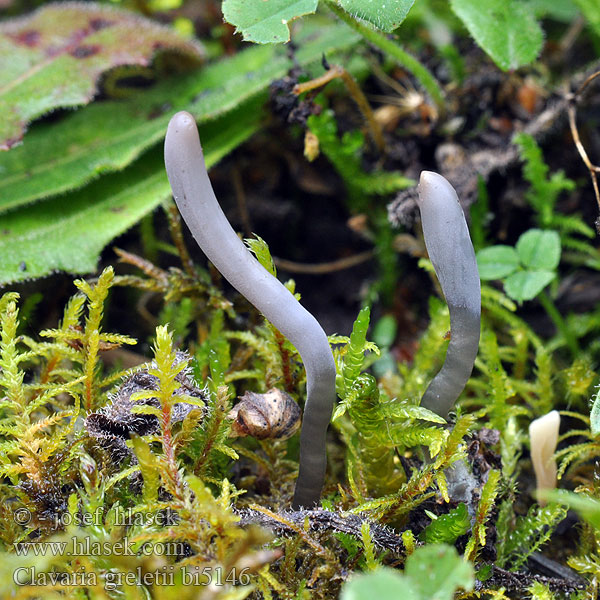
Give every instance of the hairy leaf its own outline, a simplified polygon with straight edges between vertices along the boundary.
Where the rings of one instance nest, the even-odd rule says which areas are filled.
[[[22,145],[7,153],[0,153],[0,212],[49,196],[79,187],[103,172],[123,169],[164,136],[167,124],[173,112],[185,109],[195,116],[200,124],[212,120],[265,90],[272,80],[283,77],[292,64],[282,47],[253,47],[203,68],[201,72],[161,82],[151,90],[136,95],[129,100],[98,102],[65,116],[57,122],[35,124]],[[359,37],[341,24],[312,36],[296,53],[295,58],[302,66],[319,59],[323,53],[350,47]]]
[[[288,23],[295,18],[315,12],[318,4],[318,0],[272,0],[256,2],[244,0],[224,0],[222,6],[224,19],[236,27],[236,31],[241,32],[245,41],[260,43],[271,43],[288,42],[290,38]]]
[[[541,49],[543,40],[543,33],[534,16],[532,9],[525,3],[518,0],[451,0],[452,9],[460,17],[475,40],[502,70],[515,69],[522,65],[527,64],[535,60]]]
[[[0,268],[0,282],[4,283],[45,276],[54,271],[60,270],[76,273],[86,273],[94,270],[100,253],[106,244],[133,225],[170,195],[170,189],[164,168],[162,152],[157,149],[145,155],[123,172],[99,180],[79,191],[12,212],[3,217],[0,232],[0,253],[3,258]],[[232,119],[218,120],[201,130],[207,167],[211,166],[256,130],[260,119],[260,111],[254,106],[241,108]]]
[[[8,149],[21,140],[29,121],[56,108],[77,106],[89,102],[96,91],[96,81],[103,72],[115,66],[128,65],[148,65],[158,50],[170,48],[197,58],[202,55],[201,47],[196,43],[182,39],[175,31],[128,12],[94,3],[66,2],[43,6],[31,15],[5,22],[0,28],[0,148]]]
[[[340,5],[348,12],[354,16],[364,19],[384,31],[389,33],[398,27],[403,22],[414,3],[414,0],[386,0],[382,2],[374,2],[371,0],[340,0]]]

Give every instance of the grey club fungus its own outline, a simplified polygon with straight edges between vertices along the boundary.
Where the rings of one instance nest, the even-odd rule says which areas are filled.
[[[451,337],[444,363],[441,369],[431,382],[423,396],[421,405],[445,418],[465,386],[471,374],[479,346],[481,313],[481,295],[480,282],[475,255],[465,218],[455,190],[445,178],[434,172],[422,171],[418,188],[418,204],[420,211],[425,244],[448,306],[450,315]]]
[[[195,120],[189,113],[182,111],[173,116],[168,126],[165,142],[165,166],[174,197],[180,212],[196,241],[207,257],[231,285],[250,301],[297,349],[305,365],[307,381],[307,395],[300,438],[300,465],[292,505],[294,509],[314,506],[319,500],[326,470],[326,431],[330,420],[335,399],[335,363],[326,335],[314,316],[304,309],[284,285],[264,269],[246,248],[227,220],[215,196],[207,172]]]

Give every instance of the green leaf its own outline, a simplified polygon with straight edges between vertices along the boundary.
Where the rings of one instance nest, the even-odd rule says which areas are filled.
[[[438,543],[447,543],[452,544],[462,535],[468,532],[471,526],[470,519],[465,503],[460,503],[456,508],[432,521],[425,529],[419,537],[424,540],[427,544]]]
[[[290,34],[288,23],[292,20],[303,15],[315,13],[319,0],[270,0],[266,1],[230,0],[224,0],[222,6],[223,14],[225,21],[235,26],[237,31],[241,32],[245,41],[260,43],[272,43],[289,42]]]
[[[546,271],[519,271],[509,276],[504,283],[505,292],[513,299],[520,302],[530,300],[536,297],[556,276],[556,272]]]
[[[545,498],[551,502],[557,502],[568,506],[577,512],[596,529],[600,532],[600,501],[591,497],[564,490],[553,490],[543,493]]]
[[[46,5],[26,17],[10,20],[0,25],[0,149],[8,149],[21,140],[29,121],[56,108],[77,106],[89,102],[96,91],[96,81],[105,70],[122,65],[149,65],[157,49],[172,49],[198,59],[203,53],[198,43],[184,40],[173,30],[132,13],[95,3],[66,2]]]
[[[268,246],[264,239],[255,234],[254,238],[243,239],[249,250],[253,253],[261,265],[272,275],[276,277],[276,268]]]
[[[479,45],[494,61],[503,70],[515,69],[534,60],[538,55],[541,49],[543,41],[543,33],[534,16],[532,8],[518,0],[451,0],[451,6],[454,11],[465,24],[470,33]]]
[[[103,172],[123,169],[146,150],[164,137],[168,121],[175,111],[185,109],[195,116],[200,124],[212,120],[265,90],[272,80],[284,76],[292,64],[283,48],[264,46],[250,48],[206,67],[201,72],[166,80],[148,91],[125,101],[98,102],[65,116],[56,122],[35,124],[22,145],[7,153],[0,153],[0,212],[17,207],[29,202],[79,187]],[[322,53],[350,47],[359,37],[342,24],[328,28],[307,40],[295,54],[299,64],[305,65],[321,58]]]
[[[550,271],[556,269],[560,261],[561,247],[559,234],[555,231],[542,230],[538,229],[531,229],[520,236],[517,242],[516,247],[521,262],[527,267],[533,270],[546,270]]]
[[[480,278],[483,280],[493,280],[503,278],[515,272],[519,267],[519,257],[516,251],[513,247],[505,245],[496,245],[484,249],[477,252],[477,262]]]
[[[600,36],[600,12],[597,0],[573,0],[582,13],[597,36]]]
[[[415,585],[420,593],[420,598],[430,600],[452,600],[457,588],[462,588],[467,591],[473,590],[474,581],[474,572],[471,564],[461,559],[454,547],[440,544],[431,544],[419,548],[406,560],[405,574]]]
[[[149,152],[123,172],[101,179],[78,191],[11,212],[3,216],[0,231],[0,284],[45,276],[57,270],[79,273],[91,272],[95,269],[101,250],[114,238],[129,228],[168,197],[171,193],[164,167],[162,149],[157,148]],[[260,112],[257,106],[250,104],[233,113],[233,117],[218,120],[201,129],[207,167],[211,166],[254,132],[259,126]]]
[[[341,600],[373,600],[374,597],[378,600],[398,600],[400,597],[403,600],[420,600],[420,596],[413,582],[398,572],[390,568],[382,568],[374,572],[357,575],[351,578],[343,587],[340,595]]]
[[[340,0],[339,4],[348,12],[354,16],[361,18],[371,23],[380,29],[388,33],[399,27],[406,17],[415,0],[387,0],[383,1],[363,0]]]
[[[430,544],[416,549],[407,559],[404,574],[385,567],[371,573],[354,576],[343,586],[340,598],[346,600],[399,600],[452,600],[457,589],[462,588],[467,591],[472,590],[474,585],[474,572],[471,564],[462,560],[454,547],[440,544]]]

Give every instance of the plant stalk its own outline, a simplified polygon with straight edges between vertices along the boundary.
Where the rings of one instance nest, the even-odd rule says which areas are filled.
[[[337,5],[336,0],[326,0],[328,6],[332,12],[349,26],[357,32],[366,40],[394,59],[398,64],[413,74],[429,94],[435,103],[440,114],[445,112],[444,94],[439,83],[430,71],[413,56],[404,50],[393,41],[354,18]]]

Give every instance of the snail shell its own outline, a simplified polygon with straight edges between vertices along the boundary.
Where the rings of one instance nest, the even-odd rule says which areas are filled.
[[[250,436],[260,440],[267,439],[286,439],[292,436],[300,427],[301,419],[301,412],[298,405],[289,394],[274,387],[263,394],[248,391],[241,397],[239,402],[229,411],[228,418],[234,421],[232,425],[232,435],[239,437]]]

